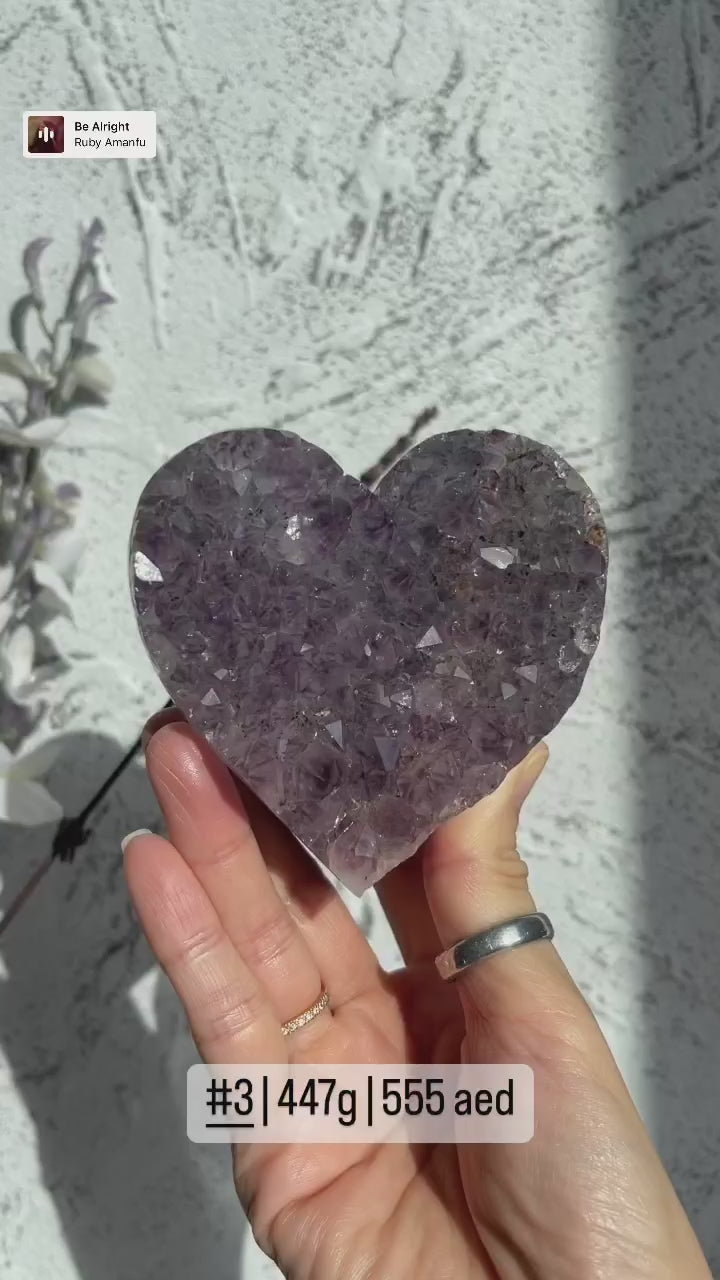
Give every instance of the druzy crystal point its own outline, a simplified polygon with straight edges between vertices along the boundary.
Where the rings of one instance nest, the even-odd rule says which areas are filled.
[[[399,461],[373,491],[343,472],[326,452],[287,431],[230,430],[190,445],[158,470],[141,495],[131,538],[131,584],[139,626],[154,667],[177,706],[233,770],[313,853],[358,895],[413,853],[438,824],[492,791],[535,742],[552,729],[577,697],[599,637],[607,573],[607,537],[597,502],[580,476],[551,449],[516,434],[462,430],[430,437]]]

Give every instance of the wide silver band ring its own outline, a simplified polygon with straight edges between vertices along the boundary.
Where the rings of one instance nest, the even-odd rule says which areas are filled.
[[[286,1036],[291,1034],[307,1024],[320,1014],[329,1005],[329,993],[323,988],[319,997],[310,1007],[295,1017],[284,1023],[281,1028],[283,1036]]]
[[[469,967],[500,952],[513,949],[535,941],[550,940],[554,937],[554,930],[550,920],[544,913],[539,912],[512,919],[463,939],[436,957],[435,963],[441,978],[450,980]]]

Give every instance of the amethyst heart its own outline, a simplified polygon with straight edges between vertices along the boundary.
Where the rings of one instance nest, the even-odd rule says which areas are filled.
[[[287,431],[231,430],[190,445],[158,470],[140,495],[131,542],[132,589],[139,626],[154,667],[174,701],[232,769],[343,883],[358,894],[413,853],[436,826],[494,789],[534,743],[551,730],[577,697],[599,637],[607,572],[607,536],[597,502],[580,476],[551,449],[514,434],[462,430],[430,437],[398,462],[373,491],[341,470],[326,452]]]

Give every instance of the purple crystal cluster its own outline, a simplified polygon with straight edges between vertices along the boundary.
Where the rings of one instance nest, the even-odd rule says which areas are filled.
[[[599,638],[607,571],[607,538],[597,502],[580,476],[552,450],[515,434],[463,430],[434,436],[413,449],[371,490],[348,475],[322,450],[289,432],[267,429],[226,431],[187,447],[155,473],[140,497],[131,540],[132,589],[139,626],[154,667],[175,703],[236,774],[276,813],[301,842],[358,895],[417,849],[437,825],[495,789],[506,774],[560,719],[576,698]]]

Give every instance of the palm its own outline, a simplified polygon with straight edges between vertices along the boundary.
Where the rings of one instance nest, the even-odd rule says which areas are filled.
[[[187,724],[157,728],[147,748],[148,770],[167,822],[169,840],[148,834],[132,842],[126,854],[127,881],[147,935],[184,1005],[204,1060],[216,1063],[285,1063],[329,1064],[358,1063],[527,1063],[534,1069],[535,1137],[529,1144],[406,1146],[400,1144],[233,1147],[237,1186],[258,1240],[291,1280],[421,1280],[520,1280],[531,1275],[567,1280],[582,1274],[659,1280],[679,1273],[672,1260],[680,1238],[695,1262],[687,1274],[707,1276],[676,1200],[587,1007],[552,951],[534,962],[522,956],[488,965],[480,999],[440,980],[433,959],[443,947],[434,921],[441,917],[446,941],[478,926],[483,911],[498,920],[533,908],[514,849],[519,805],[547,758],[539,747],[468,817],[464,835],[451,823],[437,830],[424,851],[386,876],[378,889],[407,968],[387,975],[338,895],[272,814],[234,780]],[[312,1005],[324,985],[331,1006],[286,1039],[281,1025]],[[639,1186],[645,1187],[642,1205],[633,1203]]]
[[[329,1145],[278,1148],[260,1171],[254,1151],[236,1152],[236,1177],[242,1200],[251,1203],[254,1234],[292,1280],[320,1275],[326,1280],[357,1275],[366,1280],[432,1276],[434,1280],[499,1280],[543,1274],[558,1280],[576,1276],[590,1251],[595,1230],[604,1231],[607,1201],[627,1177],[630,1184],[642,1173],[641,1153],[629,1146],[626,1159],[588,1179],[598,1141],[576,1112],[586,1110],[602,1128],[606,1113],[609,1146],[621,1146],[627,1138],[613,1099],[587,1079],[589,1096],[577,1095],[577,1061],[572,1044],[572,1022],[560,1010],[539,1029],[531,1016],[514,1019],[489,1017],[483,1027],[483,1061],[528,1063],[534,1068],[536,1103],[546,1121],[531,1145]],[[432,960],[419,960],[390,974],[379,971],[364,991],[338,1009],[326,1029],[305,1048],[299,1039],[289,1060],[300,1063],[459,1063],[466,1034],[466,1017],[455,989],[439,979]],[[416,869],[400,869],[404,898],[411,887],[418,897],[422,879]],[[649,1276],[644,1258],[641,1269],[626,1268],[626,1276]],[[524,1250],[538,1265],[517,1265]],[[558,1132],[566,1139],[559,1160],[555,1138]],[[272,1187],[272,1212],[266,1211],[265,1191]]]
[[[388,1144],[369,1147],[320,1145],[313,1149],[279,1148],[263,1176],[288,1189],[282,1205],[267,1223],[255,1221],[256,1232],[287,1274],[298,1278],[311,1273],[312,1263],[303,1244],[309,1231],[319,1239],[332,1239],[332,1256],[323,1261],[321,1274],[350,1275],[358,1265],[363,1276],[387,1276],[391,1257],[396,1256],[392,1277],[416,1274],[419,1258],[433,1277],[488,1277],[498,1275],[486,1262],[465,1198],[456,1147],[449,1145],[426,1147]],[[335,1064],[368,1061],[383,1063],[458,1063],[465,1022],[455,992],[440,981],[432,963],[424,962],[379,977],[373,987],[339,1010],[322,1039],[314,1041],[308,1053],[295,1052],[292,1061]],[[238,1184],[243,1191],[245,1160],[240,1153],[237,1162]],[[334,1225],[334,1232],[318,1230],[322,1223]],[[344,1223],[339,1236],[337,1223]]]

